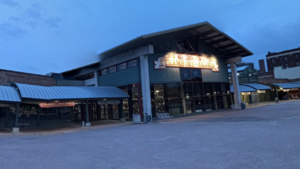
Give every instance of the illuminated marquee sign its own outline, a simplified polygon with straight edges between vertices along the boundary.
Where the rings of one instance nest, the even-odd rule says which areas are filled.
[[[212,69],[212,71],[219,71],[219,67],[217,63],[215,58],[207,59],[207,57],[201,56],[190,55],[184,54],[177,54],[172,52],[163,57],[159,57],[157,61],[154,61],[154,69],[165,69],[165,67],[178,67],[195,68]]]
[[[42,108],[48,108],[63,107],[71,107],[75,106],[75,103],[73,102],[55,102],[51,103],[39,103],[39,106]]]

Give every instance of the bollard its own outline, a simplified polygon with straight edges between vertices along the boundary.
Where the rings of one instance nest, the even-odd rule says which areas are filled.
[[[82,127],[85,127],[85,121],[82,121]]]

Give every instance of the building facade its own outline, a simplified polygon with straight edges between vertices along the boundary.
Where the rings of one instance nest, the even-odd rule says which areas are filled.
[[[41,75],[34,74],[21,72],[6,70],[0,69],[0,85],[6,85],[13,82],[18,83],[23,83],[36,85],[47,86],[54,86],[56,85],[56,81],[53,77]]]
[[[133,114],[139,114],[146,119],[146,114],[154,118],[160,113],[168,113],[172,116],[184,115],[228,108],[232,105],[234,99],[238,109],[240,101],[239,95],[233,99],[229,84],[227,64],[231,64],[231,70],[236,71],[235,64],[241,61],[242,57],[252,55],[252,53],[227,35],[217,29],[207,22],[191,25],[141,36],[135,39],[99,54],[99,63],[97,63],[62,73],[62,81],[66,80],[72,83],[70,80],[83,82],[96,81],[95,86],[114,86],[120,88],[130,96],[128,99],[124,99],[124,113],[127,119],[131,119]],[[80,76],[86,77],[80,80]]]
[[[297,67],[300,66],[300,48],[297,48],[293,49],[287,50],[280,52],[268,52],[268,54],[266,56],[268,70],[269,72],[274,70],[274,67],[280,67],[284,69],[289,68]]]

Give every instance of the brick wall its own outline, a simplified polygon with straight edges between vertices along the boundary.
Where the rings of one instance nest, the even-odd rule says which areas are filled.
[[[0,85],[5,85],[8,83],[14,82],[17,83],[21,83],[37,85],[46,86],[54,86],[56,85],[56,81],[52,77],[40,75],[31,74],[27,73],[18,72],[5,70],[0,70]]]

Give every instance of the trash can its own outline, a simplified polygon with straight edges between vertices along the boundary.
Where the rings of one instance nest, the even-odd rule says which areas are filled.
[[[275,103],[278,103],[278,98],[275,98]]]
[[[241,103],[241,107],[242,111],[244,109],[246,109],[246,103],[244,102]]]
[[[146,118],[147,122],[151,122],[151,115],[147,115]]]

